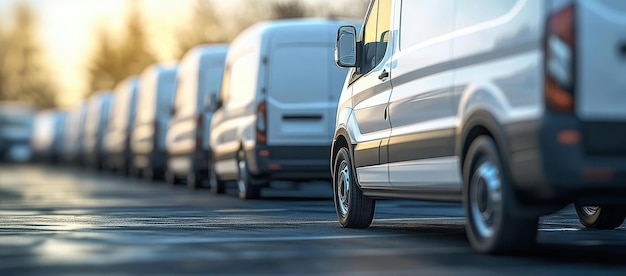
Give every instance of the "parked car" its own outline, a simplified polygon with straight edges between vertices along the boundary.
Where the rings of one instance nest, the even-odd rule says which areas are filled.
[[[14,161],[22,162],[30,159],[32,152],[30,145],[31,136],[33,131],[33,121],[36,112],[34,108],[26,104],[15,102],[0,102],[0,161]]]
[[[175,184],[185,180],[189,188],[199,187],[207,178],[208,165],[210,161],[210,151],[209,140],[210,124],[212,113],[208,111],[206,97],[217,94],[221,85],[225,59],[228,49],[228,45],[203,45],[190,50],[182,59],[177,75],[177,84],[175,100],[170,126],[168,130],[166,140],[167,158],[166,183]]]
[[[176,75],[177,65],[171,64],[159,64],[148,67],[142,74],[140,92],[138,98],[137,114],[131,136],[131,148],[133,155],[133,162],[132,167],[136,171],[135,175],[140,175],[149,180],[153,180],[157,178],[162,178],[166,167],[167,153],[165,147],[165,141],[166,134],[170,121],[170,116],[173,105],[173,100],[176,84]]]
[[[82,104],[70,110],[68,116],[64,131],[63,154],[63,162],[67,164],[79,165],[83,163],[81,159],[84,148],[82,140],[83,140],[85,125],[85,119],[88,107],[86,103],[82,103]]]
[[[139,87],[139,77],[132,76],[119,83],[115,89],[113,103],[109,115],[109,122],[107,128],[107,133],[105,139],[106,169],[118,172],[127,176],[131,170],[132,160],[132,153],[130,149],[130,137],[136,114],[136,104]]]
[[[626,1],[438,0],[391,1],[373,0],[370,5],[360,36],[352,26],[339,28],[335,57],[339,66],[350,68],[339,104],[331,157],[336,209],[339,220],[344,227],[368,227],[374,215],[375,200],[379,198],[409,198],[427,200],[463,201],[467,218],[466,232],[471,245],[477,252],[498,253],[515,251],[534,244],[539,216],[551,213],[570,203],[601,206],[601,214],[590,227],[613,228],[621,224],[626,214],[626,142],[626,104],[625,81]]]
[[[211,174],[211,184],[215,190],[224,190],[225,181],[237,180],[240,199],[260,198],[262,188],[268,186],[271,180],[307,181],[312,180],[330,180],[328,156],[339,95],[347,70],[335,67],[333,56],[334,40],[338,27],[350,23],[345,21],[316,19],[302,19],[258,23],[246,30],[235,39],[228,54],[220,98],[209,101],[216,110],[211,123],[211,140],[213,159]]]
[[[84,153],[84,160],[87,165],[95,169],[100,170],[104,169],[105,160],[106,160],[105,148],[106,136],[109,120],[109,114],[113,97],[113,91],[99,91],[89,98],[87,105],[88,105],[88,110],[85,119],[85,128],[83,141]]]
[[[33,153],[33,159],[38,162],[57,164],[61,159],[61,155],[63,147],[65,124],[67,113],[64,111],[56,109],[51,109],[38,112],[35,116],[33,131],[31,142],[31,146]]]

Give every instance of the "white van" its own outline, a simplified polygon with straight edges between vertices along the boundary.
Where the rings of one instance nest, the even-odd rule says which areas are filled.
[[[467,235],[472,246],[477,252],[494,253],[512,251],[534,244],[539,216],[553,212],[572,202],[576,203],[583,225],[598,228],[616,228],[626,217],[626,73],[626,1],[616,0],[471,0],[372,0],[359,39],[353,27],[342,27],[338,32],[336,53],[337,65],[352,68],[345,83],[339,105],[331,158],[337,215],[344,227],[368,227],[372,221],[376,198],[403,198],[463,201],[467,217]]]
[[[141,76],[141,85],[137,105],[137,112],[131,136],[131,148],[133,156],[132,166],[133,174],[143,177],[148,180],[152,180],[163,177],[165,169],[167,157],[165,146],[167,129],[170,123],[170,116],[173,105],[173,100],[176,84],[176,75],[177,65],[173,64],[156,64],[145,69]]]
[[[207,96],[217,94],[221,85],[225,59],[228,49],[228,45],[201,45],[190,50],[181,60],[177,74],[177,84],[175,96],[174,108],[171,112],[172,116],[166,139],[167,160],[166,183],[177,184],[181,180],[185,180],[189,188],[194,189],[200,186],[207,178],[208,165],[210,161],[210,151],[209,140],[210,124],[212,113],[207,109]]]
[[[99,170],[103,169],[105,157],[105,139],[109,118],[110,107],[113,97],[112,91],[100,91],[91,96],[87,103],[88,106],[84,125],[84,133],[82,141],[84,149],[84,163],[93,168]]]
[[[348,23],[344,21],[312,19],[300,20],[288,20],[259,23],[247,29],[234,40],[228,55],[220,99],[211,99],[214,108],[219,107],[213,116],[211,137],[214,165],[211,171],[211,186],[218,191],[224,191],[224,181],[237,180],[241,199],[260,197],[260,189],[268,184],[271,179],[304,181],[309,180],[329,180],[328,164],[329,145],[332,138],[336,108],[340,90],[347,71],[335,67],[332,54],[337,28]]]
[[[67,116],[67,112],[57,109],[50,109],[37,112],[34,121],[34,125],[31,142],[31,147],[33,152],[33,156],[35,161],[54,164],[60,161],[63,145],[65,120]]]
[[[68,112],[68,116],[64,131],[63,158],[64,163],[71,164],[83,164],[81,159],[84,147],[82,142],[85,126],[85,120],[88,107],[86,103],[82,103],[81,105],[74,108]]]
[[[132,163],[130,145],[130,137],[135,118],[137,95],[139,91],[139,78],[136,76],[132,76],[119,83],[114,90],[114,98],[109,115],[110,116],[105,140],[106,158],[106,167],[110,170],[119,172],[128,176]]]

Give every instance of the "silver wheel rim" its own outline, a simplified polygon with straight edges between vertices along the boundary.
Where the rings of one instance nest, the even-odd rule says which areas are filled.
[[[472,178],[470,185],[469,197],[470,205],[471,219],[475,229],[481,237],[486,238],[493,236],[495,220],[501,211],[502,201],[502,189],[499,169],[491,161],[484,161],[476,170]]]
[[[586,216],[593,216],[597,213],[600,208],[599,206],[584,206],[581,208],[583,212]]]
[[[350,181],[350,172],[349,167],[346,161],[342,161],[338,171],[337,192],[338,201],[340,210],[342,215],[346,216],[349,210],[349,205]]]
[[[240,192],[245,193],[246,189],[246,177],[245,175],[247,168],[244,160],[239,160],[238,163],[239,173],[239,177],[237,182],[238,186]]]

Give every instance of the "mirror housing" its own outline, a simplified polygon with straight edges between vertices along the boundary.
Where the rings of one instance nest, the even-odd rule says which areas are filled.
[[[217,93],[209,93],[205,101],[205,106],[208,110],[209,111],[214,112],[222,106],[222,102]]]
[[[338,67],[357,67],[357,34],[355,26],[343,26],[338,29],[335,51],[335,61]]]

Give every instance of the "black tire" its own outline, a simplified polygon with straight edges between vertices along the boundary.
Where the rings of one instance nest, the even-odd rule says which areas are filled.
[[[473,249],[479,253],[496,254],[518,253],[531,247],[535,244],[538,222],[538,217],[528,215],[524,215],[523,208],[518,202],[512,184],[511,178],[504,166],[498,150],[492,138],[485,136],[481,136],[472,141],[464,161],[463,172],[463,202],[467,220],[466,231],[469,242]]]
[[[226,190],[226,182],[220,179],[219,178],[215,169],[215,166],[213,162],[211,162],[211,166],[209,168],[209,180],[211,192],[215,194],[224,194]]]
[[[203,178],[199,176],[196,172],[192,170],[187,174],[186,183],[188,188],[192,190],[195,190],[201,188],[203,183]]]
[[[170,185],[173,186],[174,186],[179,184],[179,181],[176,176],[173,172],[168,170],[165,174],[165,182]]]
[[[152,182],[156,180],[156,176],[153,168],[147,167],[143,169],[142,175],[144,180],[147,181]]]
[[[364,196],[362,191],[357,183],[357,179],[354,167],[353,167],[349,153],[346,148],[341,148],[338,153],[334,163],[333,188],[334,200],[337,214],[339,221],[344,228],[365,228],[369,227],[373,220],[375,212],[375,200]]]
[[[237,184],[239,191],[238,195],[240,199],[246,200],[251,199],[259,199],[261,196],[261,187],[254,178],[249,171],[244,153],[241,150],[238,154],[238,175]]]
[[[620,227],[623,223],[626,217],[626,208],[623,206],[587,206],[575,204],[575,207],[579,220],[585,227],[595,229],[614,229]]]

